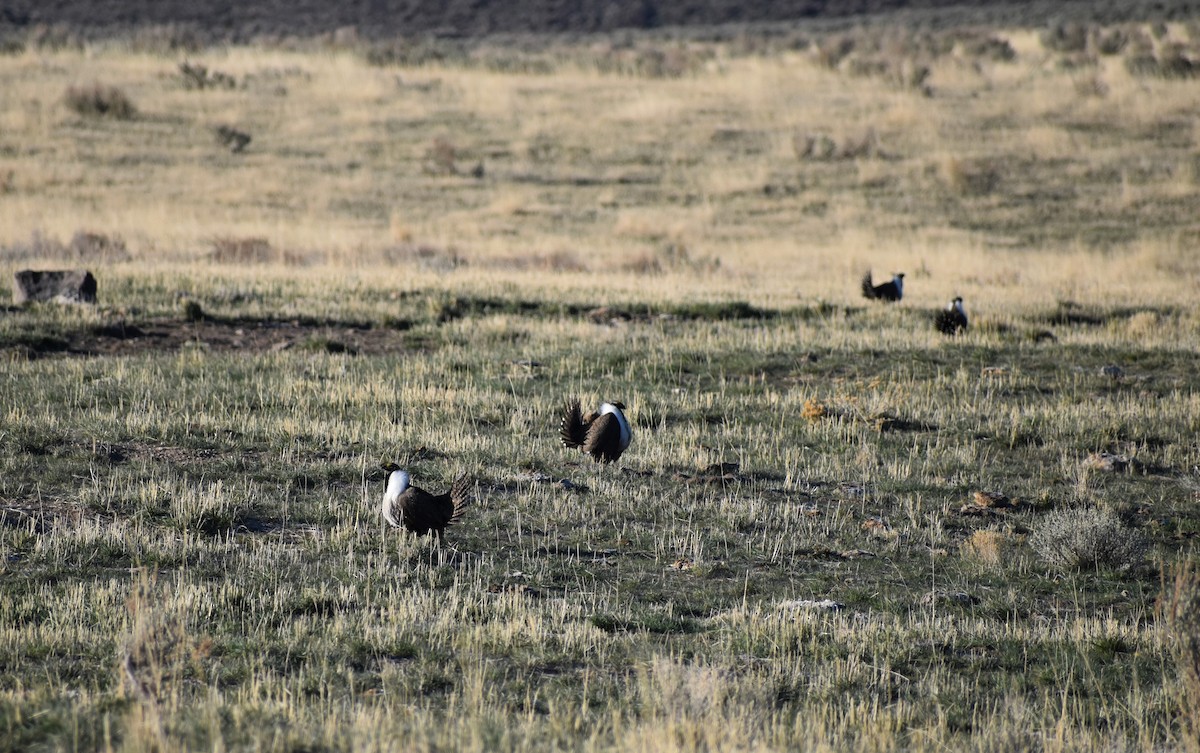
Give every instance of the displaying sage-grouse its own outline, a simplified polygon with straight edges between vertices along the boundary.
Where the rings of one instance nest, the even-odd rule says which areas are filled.
[[[903,283],[904,273],[896,273],[890,281],[876,286],[872,284],[871,272],[868,270],[862,279],[862,293],[865,298],[893,302],[901,300],[903,293]]]
[[[938,330],[947,335],[954,335],[961,331],[965,331],[968,326],[968,319],[964,310],[961,297],[956,297],[943,309],[939,310],[935,319],[935,323]]]
[[[629,423],[623,413],[624,404],[616,401],[603,403],[597,411],[583,418],[579,399],[571,399],[565,405],[560,425],[560,439],[566,448],[580,448],[598,462],[610,463],[616,461],[629,445],[632,437]]]
[[[419,535],[432,531],[440,542],[447,526],[461,520],[470,502],[470,483],[465,475],[456,480],[449,491],[443,494],[435,495],[410,484],[410,474],[389,461],[381,466],[389,475],[386,489],[382,502],[382,513],[386,521],[393,527],[406,529]]]

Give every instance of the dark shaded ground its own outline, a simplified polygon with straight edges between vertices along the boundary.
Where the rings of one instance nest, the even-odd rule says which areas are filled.
[[[52,333],[17,336],[0,342],[0,354],[29,359],[60,355],[87,356],[122,356],[175,351],[187,347],[221,352],[236,351],[255,353],[293,349],[322,352],[373,355],[407,350],[405,336],[399,329],[357,324],[294,321],[206,319],[194,322],[177,319],[165,319],[129,324],[116,324]]]
[[[1200,4],[1189,0],[1102,0],[1098,2],[1055,2],[1051,0],[994,0],[990,2],[964,2],[960,0],[674,0],[605,0],[601,2],[564,2],[560,0],[450,0],[438,3],[415,0],[348,0],[336,3],[325,0],[261,0],[233,3],[222,0],[10,0],[0,4],[0,31],[27,30],[37,26],[61,24],[87,37],[123,33],[139,27],[173,25],[189,29],[205,41],[287,35],[314,36],[353,26],[361,37],[382,38],[431,34],[449,37],[506,33],[591,33],[633,28],[694,27],[804,21],[862,22],[874,14],[889,17],[898,12],[919,23],[1018,23],[1039,25],[1058,20],[1091,21],[1163,20],[1196,15]]]

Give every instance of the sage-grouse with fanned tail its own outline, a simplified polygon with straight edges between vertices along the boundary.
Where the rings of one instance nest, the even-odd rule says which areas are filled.
[[[625,405],[616,401],[603,403],[598,410],[584,417],[579,399],[571,399],[565,405],[560,424],[560,438],[564,446],[572,449],[579,448],[598,462],[614,463],[628,447],[632,437],[630,426],[623,412]]]
[[[446,527],[461,520],[471,502],[470,491],[471,483],[465,475],[457,479],[446,493],[435,495],[410,484],[411,478],[409,473],[401,469],[394,463],[388,462],[382,466],[389,474],[386,490],[382,502],[382,514],[391,527],[402,528],[422,536],[432,530],[440,542]]]

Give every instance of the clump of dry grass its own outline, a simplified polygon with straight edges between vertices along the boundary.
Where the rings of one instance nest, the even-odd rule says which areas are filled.
[[[127,120],[136,117],[137,111],[131,99],[120,88],[106,85],[97,82],[90,85],[68,87],[63,97],[64,104],[75,113],[84,117],[100,117]]]
[[[1087,570],[1102,568],[1126,569],[1141,563],[1147,547],[1146,539],[1136,530],[1128,527],[1115,512],[1107,508],[1057,510],[1047,514],[1030,537],[1030,545],[1048,565],[1060,571]]]
[[[829,410],[825,404],[815,398],[810,397],[805,400],[803,407],[801,411],[801,416],[810,421],[815,421],[823,418],[830,414]]]
[[[1015,542],[1012,535],[999,530],[985,529],[975,530],[960,546],[960,552],[963,556],[989,568],[999,569],[1011,558]]]

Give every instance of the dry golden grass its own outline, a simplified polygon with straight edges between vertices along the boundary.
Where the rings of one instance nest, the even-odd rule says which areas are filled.
[[[186,89],[171,60],[99,46],[81,53],[36,51],[0,58],[6,150],[0,164],[8,188],[0,210],[1,244],[21,243],[35,230],[64,239],[83,229],[127,238],[139,266],[160,260],[203,259],[213,237],[262,237],[274,248],[337,269],[373,269],[385,247],[400,241],[458,248],[467,259],[572,249],[601,266],[630,269],[605,276],[607,290],[633,292],[641,286],[632,258],[654,257],[667,237],[723,264],[710,276],[671,275],[655,288],[669,295],[750,293],[756,301],[853,300],[858,269],[929,269],[929,279],[910,279],[910,296],[924,306],[961,293],[973,309],[1045,304],[1047,297],[1101,297],[1109,304],[1185,299],[1189,288],[1169,271],[1140,263],[1149,255],[1173,257],[1188,220],[1167,209],[1194,203],[1199,192],[1191,168],[1194,125],[1166,141],[1145,141],[1187,113],[1189,81],[1130,76],[1117,56],[1100,57],[1094,75],[1107,87],[1104,96],[1080,96],[1075,72],[1058,69],[1035,31],[1002,31],[1017,52],[1016,60],[979,63],[960,52],[933,60],[930,98],[880,79],[822,67],[805,51],[744,58],[716,46],[714,63],[680,79],[615,76],[565,64],[555,75],[512,74],[434,65],[413,69],[371,67],[350,51],[305,54],[246,48],[208,51],[195,60],[240,82],[235,89]],[[130,122],[88,122],[63,108],[60,93],[87,80],[127,91],[141,113]],[[577,286],[572,270],[523,269],[513,276],[457,269],[453,284],[483,285],[499,279],[548,287]],[[846,155],[825,163],[796,158],[797,134],[819,134]],[[1064,218],[1053,233],[1036,233],[1036,212],[1005,210],[1002,204],[1022,195]],[[229,123],[254,137],[244,154],[222,152],[206,129]],[[1112,207],[1112,218],[1069,219],[1076,206],[1095,202]],[[1039,185],[1077,194],[1038,198]],[[841,161],[854,162],[853,180],[841,180]],[[988,282],[1018,277],[1008,290]],[[432,151],[446,164],[428,171]],[[483,178],[465,174],[481,162]],[[857,149],[867,133],[873,147]]]

